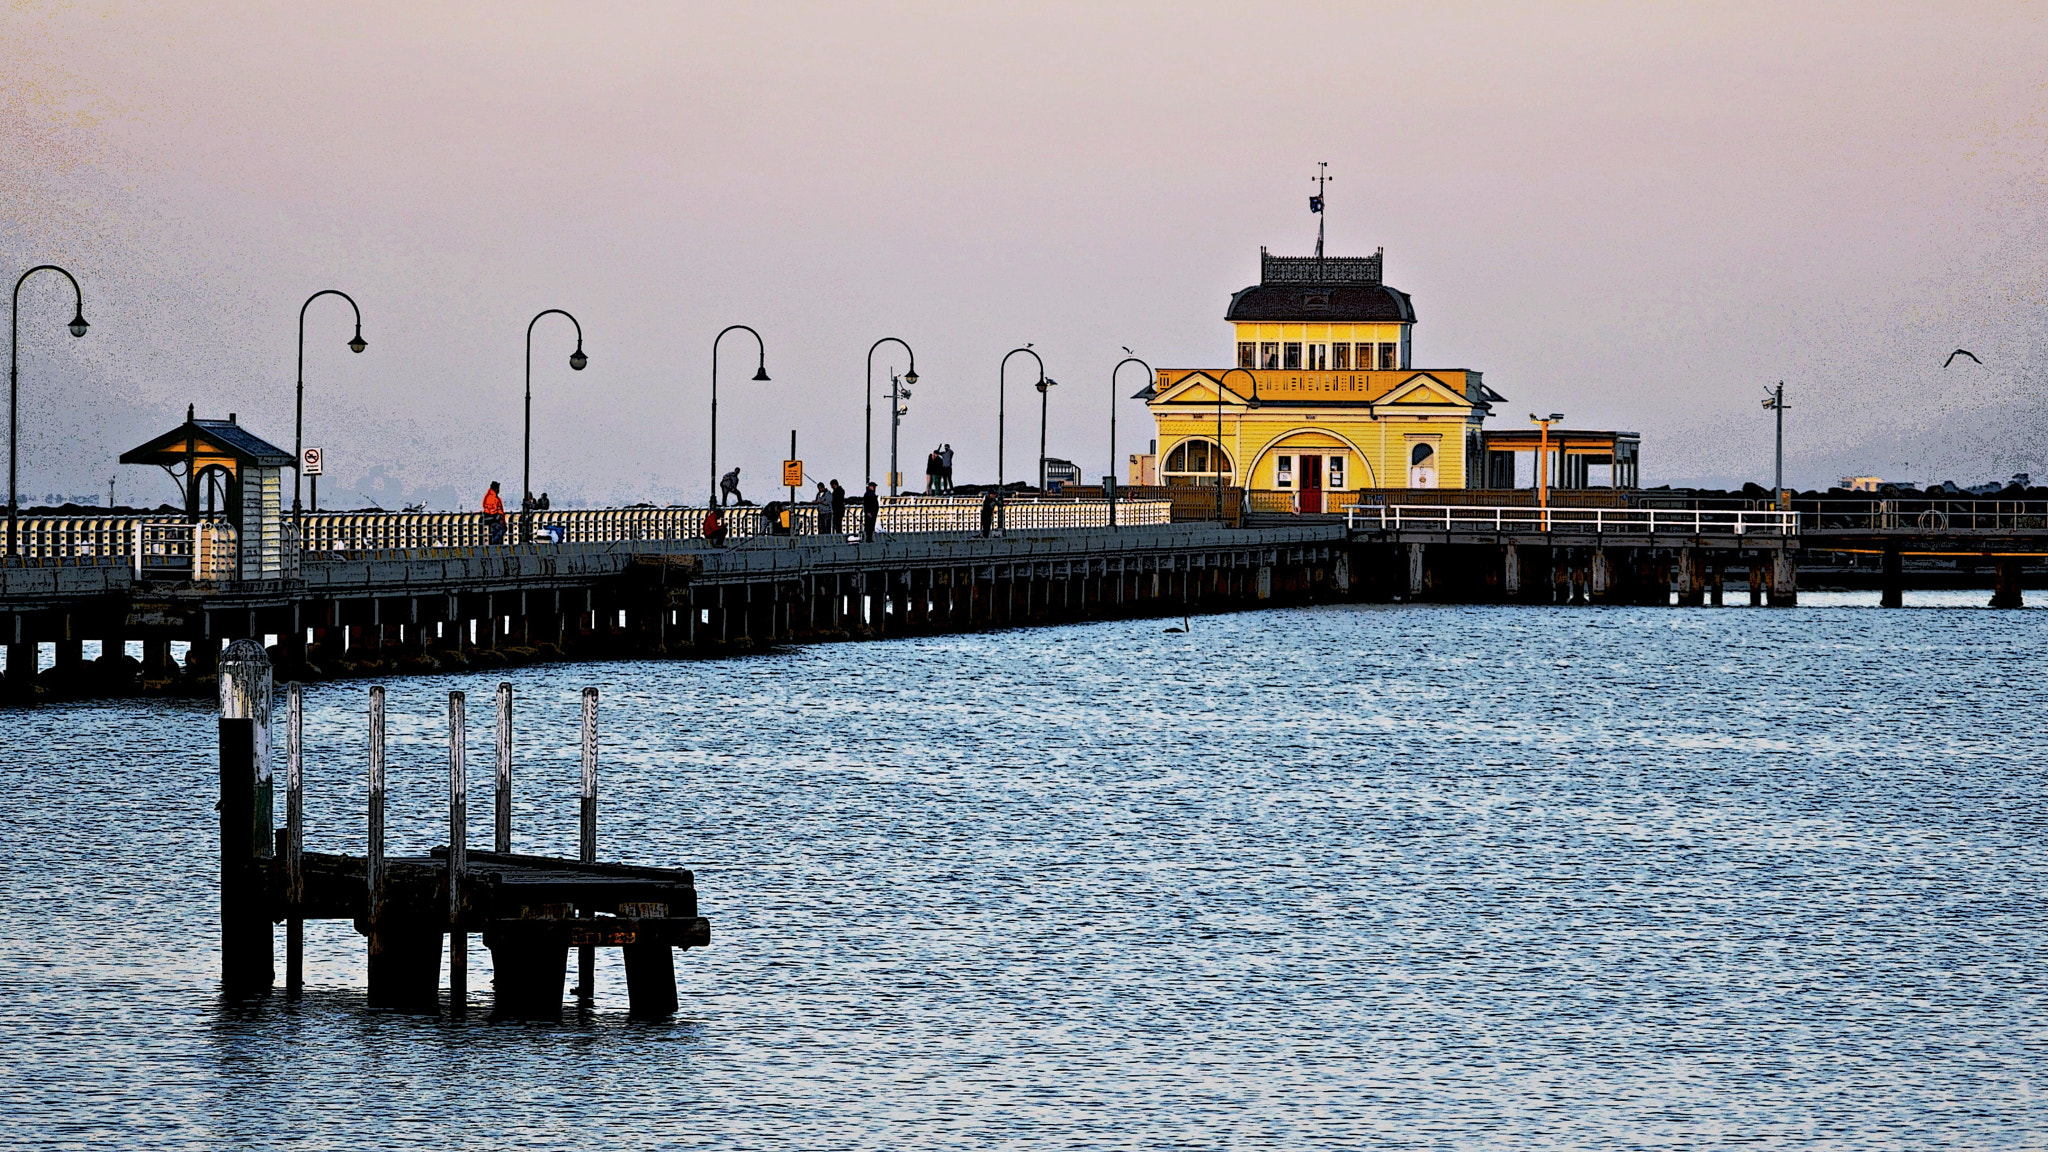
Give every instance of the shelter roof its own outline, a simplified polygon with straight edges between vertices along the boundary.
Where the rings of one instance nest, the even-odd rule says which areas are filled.
[[[1415,322],[1416,316],[1409,295],[1383,284],[1264,283],[1242,289],[1232,296],[1225,319],[1234,322],[1276,321],[1299,322]]]
[[[189,456],[227,457],[242,465],[261,467],[284,467],[296,464],[292,453],[271,444],[239,425],[232,417],[228,420],[196,420],[188,408],[188,418],[182,425],[122,454],[119,459],[121,464],[174,465],[184,462]]]

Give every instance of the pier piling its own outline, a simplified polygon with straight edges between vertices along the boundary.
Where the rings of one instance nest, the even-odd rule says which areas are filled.
[[[270,662],[262,647],[251,640],[236,641],[221,666],[219,723],[221,940],[223,991],[232,996],[267,995],[274,981],[272,929],[267,903],[266,861],[272,854],[272,787],[269,758],[269,722],[272,686]]]

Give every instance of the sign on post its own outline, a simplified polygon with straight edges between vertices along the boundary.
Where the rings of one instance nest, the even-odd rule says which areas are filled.
[[[798,487],[803,484],[804,470],[803,462],[799,460],[784,460],[783,465],[783,483],[785,487]]]
[[[308,447],[303,450],[301,461],[302,471],[306,476],[317,476],[323,474],[323,450],[318,447]]]

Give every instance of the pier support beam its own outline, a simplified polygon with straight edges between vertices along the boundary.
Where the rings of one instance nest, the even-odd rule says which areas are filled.
[[[1887,548],[1882,557],[1882,569],[1880,606],[1887,608],[1903,607],[1903,555],[1897,548]]]
[[[2019,557],[1998,557],[1995,562],[1995,588],[1990,608],[2015,609],[2025,606],[2021,582],[2022,562]]]
[[[273,854],[272,791],[269,757],[272,675],[271,664],[261,645],[250,639],[235,642],[221,665],[219,728],[221,955],[223,992],[232,997],[266,996],[274,983],[273,945],[265,861]]]
[[[1789,607],[1797,605],[1796,563],[1792,554],[1788,549],[1778,549],[1772,553],[1770,558],[1771,572],[1769,595],[1769,607]]]
[[[1698,549],[1686,547],[1678,550],[1676,569],[1677,601],[1678,606],[1692,607],[1703,606],[1703,585]]]
[[[1407,590],[1410,599],[1418,598],[1424,593],[1426,582],[1425,559],[1425,545],[1418,543],[1412,543],[1407,546],[1407,565],[1408,571]]]
[[[1523,588],[1523,577],[1521,550],[1514,544],[1503,545],[1503,568],[1502,587],[1504,597],[1511,601],[1521,598]]]

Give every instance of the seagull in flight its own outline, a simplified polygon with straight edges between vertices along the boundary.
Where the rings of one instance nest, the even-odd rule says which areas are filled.
[[[1958,348],[1950,354],[1944,362],[1944,368],[1949,367],[1958,356],[1967,357],[1971,360],[1981,365],[1982,361],[1977,356],[1965,349]]]

